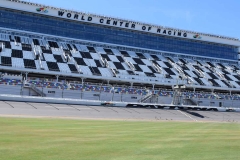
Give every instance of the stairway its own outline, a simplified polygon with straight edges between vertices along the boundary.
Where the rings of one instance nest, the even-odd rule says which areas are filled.
[[[155,95],[151,92],[149,92],[149,93],[138,101],[140,103],[144,103],[145,102],[154,96]]]
[[[187,99],[183,99],[187,105],[192,105],[197,106],[198,105],[197,102],[196,103],[193,99],[189,98],[185,98]]]
[[[24,85],[24,88],[30,88],[32,90],[40,96],[42,97],[46,97],[46,94],[44,93],[40,90],[34,86],[33,85],[27,86],[29,85]]]
[[[182,105],[182,96],[181,89],[176,89],[174,92],[172,103],[174,105]]]

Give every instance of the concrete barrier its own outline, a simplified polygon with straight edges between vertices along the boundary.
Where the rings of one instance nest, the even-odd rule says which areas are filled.
[[[218,111],[223,112],[227,111],[232,112],[240,112],[240,108],[229,108],[221,107],[205,106],[201,106],[181,105],[174,105],[168,104],[170,105],[163,104],[143,103],[120,102],[110,101],[102,101],[90,100],[78,99],[60,98],[40,97],[27,96],[9,95],[2,95],[4,94],[0,95],[0,101],[9,101],[26,102],[43,103],[62,104],[82,105],[96,106],[100,106],[119,107],[128,107],[133,108],[131,107],[139,108],[143,108],[162,109],[176,109],[174,110],[182,109],[191,110]]]
[[[103,101],[85,100],[71,99],[63,98],[59,98],[41,97],[24,96],[12,95],[0,95],[0,100],[3,101],[11,101],[26,102],[43,103],[63,104],[81,105],[101,106],[113,106],[122,107],[126,107],[127,103],[125,102],[115,102]]]

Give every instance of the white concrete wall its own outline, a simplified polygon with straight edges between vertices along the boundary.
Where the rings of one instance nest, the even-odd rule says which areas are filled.
[[[10,86],[6,85],[0,85],[0,94],[7,94],[20,95],[20,93],[21,87],[19,86],[12,86],[8,85]]]
[[[198,98],[194,98],[192,99],[196,101],[194,102],[200,101],[204,102],[199,104],[202,106],[212,106],[219,107],[219,103],[221,102],[222,103],[222,107],[229,107],[240,108],[240,104],[239,106],[240,101],[238,100],[232,100],[216,99],[210,99]],[[210,103],[213,102],[215,103]]]
[[[98,101],[99,99],[99,92],[95,92],[87,91],[82,92],[79,90],[63,90],[63,92],[59,89],[43,88],[43,92],[48,96],[46,97],[61,98],[67,98],[80,100],[83,99],[90,100],[94,100]],[[113,93],[102,92],[100,96],[100,100],[103,101],[109,101],[114,100],[112,101],[133,102],[138,102],[140,99],[144,97],[144,96],[133,94],[121,94],[115,93],[113,97]],[[212,106],[219,107],[219,102],[222,102],[222,106],[225,107],[229,107],[240,108],[240,104],[239,106],[240,101],[238,100],[234,100],[214,99],[194,98],[192,99],[196,102],[201,101],[203,102],[199,104],[202,106]],[[0,94],[21,95],[21,86],[0,85]],[[160,104],[171,104],[172,101],[172,97],[164,96],[159,96],[158,99],[157,103]],[[38,96],[35,92],[28,88],[24,88],[23,91],[23,96]],[[48,91],[55,91],[55,93],[48,93]],[[149,99],[146,103],[150,103]],[[42,87],[37,89],[42,90]],[[136,97],[136,99],[134,98],[132,97]],[[210,103],[213,102],[215,103]]]

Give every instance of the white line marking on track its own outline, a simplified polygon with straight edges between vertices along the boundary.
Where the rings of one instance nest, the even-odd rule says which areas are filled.
[[[75,109],[72,107],[59,107],[58,105],[58,109]]]
[[[197,120],[193,118],[189,115],[179,110],[178,110],[180,113],[191,119],[192,119],[192,120],[197,122],[199,120]]]

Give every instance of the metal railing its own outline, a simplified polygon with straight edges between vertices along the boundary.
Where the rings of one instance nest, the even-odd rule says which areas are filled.
[[[38,88],[33,85],[24,84],[23,87],[25,88],[29,88],[33,90],[35,92],[42,97],[46,97],[46,95],[47,94],[43,93],[44,92],[38,89]]]

